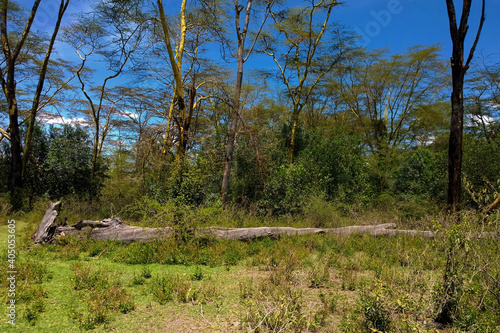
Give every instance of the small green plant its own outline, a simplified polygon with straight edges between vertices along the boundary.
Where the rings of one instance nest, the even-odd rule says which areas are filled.
[[[39,314],[45,310],[45,300],[42,298],[38,298],[27,305],[25,310],[24,317],[31,325],[35,325],[36,322],[38,318]]]
[[[81,327],[88,330],[93,329],[102,324],[109,322],[113,312],[127,313],[135,309],[135,304],[132,297],[128,291],[122,287],[120,282],[116,280],[104,270],[93,268],[90,264],[84,265],[80,264],[76,264],[73,268],[74,275],[72,279],[77,298],[85,300],[83,304],[74,306],[72,317],[79,323]]]
[[[442,284],[439,286],[435,296],[435,302],[437,311],[436,322],[443,324],[450,324],[459,319],[461,310],[460,305],[460,299],[463,295],[464,291],[464,280],[466,272],[466,268],[468,253],[470,248],[468,236],[466,235],[465,226],[458,224],[451,227],[446,236],[446,264]]]
[[[329,268],[327,264],[321,264],[314,267],[313,267],[309,275],[309,287],[312,288],[321,288],[325,283],[329,281]]]
[[[239,296],[241,301],[249,299],[253,297],[255,292],[255,286],[253,280],[254,279],[246,279],[246,280],[242,282],[241,280],[239,283]]]
[[[142,269],[141,274],[143,278],[148,279],[152,277],[151,269],[147,266],[144,266]]]
[[[29,260],[22,261],[19,265],[17,276],[17,280],[25,280],[27,283],[32,284],[34,283],[39,284],[43,282],[44,278],[50,278],[51,276],[48,271],[47,266],[44,262],[32,260],[33,259],[27,259]]]
[[[140,274],[135,274],[135,272],[132,280],[132,284],[135,285],[143,285],[145,283],[146,279]]]
[[[178,275],[171,276],[167,275],[157,276],[157,277],[153,279],[151,286],[152,293],[158,302],[163,305],[170,301],[176,300],[185,303],[191,301],[195,301],[198,296],[197,290],[193,289],[190,281],[182,278]]]
[[[358,282],[357,281],[357,274],[354,270],[346,269],[342,271],[341,271],[340,275],[342,280],[342,282],[341,286],[342,290],[352,291],[356,290]]]
[[[360,301],[364,316],[364,323],[367,330],[373,332],[389,332],[391,329],[391,322],[390,315],[391,313],[386,303],[387,293],[384,286],[381,281],[377,281],[374,287],[370,291],[362,293],[360,297]]]
[[[174,287],[172,277],[163,275],[159,276],[153,278],[151,282],[151,290],[153,295],[159,303],[163,305],[170,301],[174,300]]]
[[[192,280],[196,281],[200,281],[204,279],[204,277],[205,277],[203,272],[199,266],[196,266],[194,273],[192,275]]]
[[[320,292],[318,297],[321,302],[321,307],[318,312],[314,314],[313,320],[316,327],[326,326],[327,319],[331,317],[337,311],[338,307],[338,296],[330,291],[326,292],[328,293]]]
[[[275,288],[275,292],[270,295],[261,294],[260,298],[256,299],[248,299],[243,301],[244,308],[240,316],[242,322],[245,323],[245,326],[252,331],[289,332],[299,332],[307,330],[310,325],[310,323],[303,311],[303,301],[301,292],[295,289],[289,289]]]

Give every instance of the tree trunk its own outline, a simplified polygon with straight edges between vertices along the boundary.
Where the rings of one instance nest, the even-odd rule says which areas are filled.
[[[451,122],[449,142],[448,165],[449,178],[448,189],[448,204],[452,212],[456,212],[459,210],[461,201],[461,180],[462,158],[463,136],[463,119],[464,115],[463,100],[463,87],[465,71],[462,70],[462,65],[452,61],[452,70],[453,90],[451,98],[452,111],[451,118]]]
[[[472,0],[463,0],[463,7],[459,26],[457,24],[456,15],[453,0],[446,0],[452,43],[452,56],[451,60],[452,74],[452,91],[451,100],[452,108],[449,144],[448,169],[449,173],[448,190],[448,204],[451,212],[456,212],[460,209],[461,197],[461,185],[463,122],[464,111],[463,102],[463,87],[465,74],[473,57],[474,52],[480,36],[485,17],[485,0],[482,1],[482,12],[478,29],[474,42],[470,50],[466,61],[464,64],[464,42],[469,27],[467,22],[469,17]]]
[[[237,71],[233,104],[231,108],[231,119],[226,146],[226,152],[221,190],[221,198],[223,209],[226,209],[227,201],[227,194],[229,186],[230,177],[230,173],[233,155],[240,109],[240,100],[243,76],[244,71],[243,67],[244,63],[244,48],[247,30],[248,29],[250,10],[252,5],[252,1],[248,1],[245,19],[245,24],[242,31],[239,24],[241,9],[236,0],[235,5],[235,22],[238,41],[237,62]]]
[[[5,94],[9,109],[9,120],[11,135],[11,154],[10,177],[10,192],[11,196],[10,200],[14,210],[19,210],[22,206],[22,188],[23,184],[22,173],[22,153],[21,140],[19,128],[19,118],[16,91],[15,69],[18,57],[30,31],[36,13],[41,0],[36,0],[34,3],[26,24],[21,36],[15,45],[11,47],[7,25],[7,13],[9,5],[8,1],[2,0],[0,4],[0,31],[2,47],[5,59],[6,81],[3,76],[3,71],[0,70],[2,76],[0,80]]]
[[[14,105],[10,107],[9,115],[10,122],[11,152],[10,179],[11,177],[10,186],[10,200],[12,208],[16,211],[22,208],[22,188],[23,184],[22,173],[22,152],[21,139],[18,120],[18,114],[17,103],[14,101]]]
[[[71,226],[66,223],[57,222],[58,212],[57,210],[61,202],[49,204],[43,219],[37,230],[32,237],[33,243],[50,243],[60,236],[72,235],[77,237],[101,240],[113,240],[123,242],[146,241],[169,238],[175,236],[175,229],[170,227],[160,228],[145,228],[127,225],[117,217],[97,221],[83,220]],[[331,234],[345,236],[355,234],[368,234],[374,236],[395,236],[399,234],[432,238],[436,235],[431,231],[390,229],[396,227],[396,223],[386,223],[378,225],[350,226],[338,228],[308,228],[274,227],[232,228],[211,227],[195,230],[193,237],[212,237],[216,239],[246,240],[265,237],[278,238],[282,236],[288,236],[312,234]],[[500,232],[483,232],[472,234],[473,238],[500,238]]]
[[[55,228],[54,224],[59,214],[58,210],[60,207],[61,201],[49,204],[41,223],[38,228],[32,236],[32,240],[35,244],[49,242],[53,239],[54,235]]]
[[[293,112],[291,125],[292,125],[291,129],[291,133],[288,152],[288,159],[289,163],[293,163],[295,146],[296,140],[296,133],[298,125],[298,121],[299,113],[298,109]]]

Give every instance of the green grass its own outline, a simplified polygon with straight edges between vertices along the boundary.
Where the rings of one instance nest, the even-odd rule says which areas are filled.
[[[354,235],[347,237],[328,235],[293,236],[276,239],[267,238],[243,242],[223,240],[190,240],[186,243],[171,241],[125,244],[108,241],[79,240],[72,238],[62,238],[58,244],[38,246],[25,250],[39,217],[28,215],[16,222],[20,247],[16,258],[19,269],[17,285],[18,299],[16,326],[12,327],[3,320],[0,324],[0,332],[165,332],[206,331],[373,332],[377,331],[400,332],[496,332],[500,327],[500,305],[497,300],[500,257],[500,245],[497,239],[472,239],[469,232],[476,227],[465,223],[434,239],[404,236],[375,238],[367,235]],[[452,304],[453,322],[446,326],[437,325],[434,320],[448,294],[459,300]],[[443,289],[445,269],[458,278],[445,280],[458,284],[452,293]],[[7,301],[6,272],[4,267],[0,273],[2,300]],[[7,230],[6,221],[0,226],[0,247],[6,250]],[[447,265],[447,254],[455,251],[454,267]],[[326,223],[323,216],[316,216],[311,224]],[[296,226],[307,226],[307,220],[298,220]],[[6,251],[2,249],[1,260],[6,263]],[[251,219],[242,225],[258,224]]]

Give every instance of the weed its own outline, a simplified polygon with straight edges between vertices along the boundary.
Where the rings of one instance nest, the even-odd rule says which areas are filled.
[[[312,288],[321,288],[325,283],[329,281],[329,268],[327,264],[319,264],[312,268],[312,269],[309,274],[309,287]]]
[[[145,283],[146,279],[140,274],[137,274],[135,272],[132,280],[132,284],[135,285],[143,285]]]
[[[338,307],[338,295],[334,294],[331,290],[326,293],[321,292],[318,296],[321,303],[321,307],[319,311],[315,313],[313,318],[314,326],[317,327],[325,326],[328,318],[329,318],[337,311]]]
[[[190,281],[182,278],[178,275],[171,276],[169,275],[158,276],[152,280],[151,289],[153,295],[159,303],[163,305],[170,301],[176,300],[179,302],[185,303],[196,300],[198,296],[197,290],[193,289]]]
[[[24,315],[24,317],[33,327],[38,319],[39,313],[44,312],[45,308],[45,301],[42,297],[41,299],[37,299],[29,304],[27,306]]]
[[[113,312],[127,313],[135,309],[135,304],[130,293],[125,290],[118,281],[103,270],[93,268],[88,264],[86,265],[76,264],[73,268],[74,275],[73,280],[73,288],[76,292],[78,298],[82,298],[85,301],[83,306],[75,306],[73,309],[73,318],[85,329],[92,329],[109,321]]]
[[[160,304],[165,304],[170,301],[174,300],[174,287],[172,278],[169,276],[158,276],[152,279],[151,286],[151,290],[153,295]]]
[[[29,259],[22,262],[18,266],[17,280],[23,280],[30,284],[34,283],[39,284],[43,282],[46,277],[50,278],[52,276],[48,273],[47,266],[44,262],[42,262]]]
[[[142,269],[141,273],[142,277],[145,277],[143,278],[148,279],[152,277],[151,269],[147,266],[144,266]]]
[[[250,331],[263,331],[280,332],[284,331],[299,332],[306,330],[311,325],[302,309],[302,294],[298,290],[292,289],[285,290],[278,287],[272,295],[267,296],[261,295],[262,299],[251,299],[243,301],[244,309],[240,317],[240,319]]]
[[[195,281],[199,281],[203,280],[204,276],[204,274],[200,267],[198,266],[196,266],[194,273],[193,273],[191,278]]]
[[[239,294],[240,300],[245,300],[250,299],[254,296],[255,290],[255,286],[253,280],[254,279],[246,279],[246,280],[242,282],[241,280],[239,283]]]
[[[377,332],[388,332],[391,328],[390,310],[389,310],[385,301],[387,296],[387,292],[385,286],[379,280],[371,291],[362,293],[360,297],[360,301],[365,320],[364,323],[368,331]]]

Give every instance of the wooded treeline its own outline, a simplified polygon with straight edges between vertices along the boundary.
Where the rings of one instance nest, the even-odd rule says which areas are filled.
[[[42,1],[38,0],[31,9],[12,1],[1,1],[1,33],[2,133],[0,188],[14,209],[28,208],[38,198],[60,199],[71,196],[102,203],[122,212],[139,200],[197,206],[238,207],[258,214],[299,214],[312,197],[331,202],[346,211],[399,206],[414,218],[445,205],[447,198],[451,79],[449,62],[438,46],[414,46],[403,53],[359,48],[352,30],[335,22],[337,1],[302,1],[299,7],[288,7],[286,1],[222,1],[216,0],[178,1],[178,7],[167,7],[161,2],[103,0],[74,3],[62,1],[53,21],[45,26],[47,32],[31,29]],[[465,81],[464,101],[463,180],[462,202],[465,206],[479,208],[493,201],[500,193],[500,96],[500,64],[483,57],[472,63]],[[76,5],[83,10],[71,10]]]

